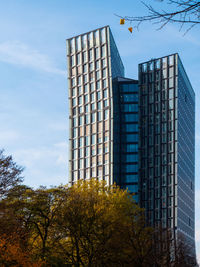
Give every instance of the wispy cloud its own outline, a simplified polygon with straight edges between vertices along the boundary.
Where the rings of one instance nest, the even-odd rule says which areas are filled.
[[[55,65],[47,55],[41,53],[35,49],[34,49],[23,43],[16,41],[12,42],[8,42],[0,43],[0,61],[12,64],[19,65],[26,67],[32,68],[38,70],[56,74],[61,75],[66,75],[65,71],[58,68]]]
[[[1,130],[0,134],[1,146],[7,144],[7,143],[11,143],[15,142],[20,138],[20,134],[16,131],[12,130],[14,131],[10,130]]]

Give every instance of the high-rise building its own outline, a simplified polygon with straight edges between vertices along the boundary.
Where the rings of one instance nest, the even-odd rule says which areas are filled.
[[[108,26],[77,36],[67,40],[68,75],[68,79],[70,114],[70,163],[69,161],[70,171],[69,182],[72,184],[79,179],[88,179],[95,177],[106,180],[108,184],[114,184],[113,171],[113,85],[112,81],[115,77],[124,76],[124,67],[119,54],[111,32]]]
[[[174,234],[181,231],[194,248],[195,232],[194,202],[195,176],[195,94],[179,57],[177,53],[163,58],[153,59],[139,65],[139,110],[140,116],[139,120],[140,130],[140,156],[139,160],[140,166],[140,183],[141,187],[140,202],[145,209],[147,221],[152,225],[160,225],[174,230]]]
[[[134,198],[145,210],[147,222],[153,226],[161,225],[165,228],[171,228],[174,236],[179,232],[183,233],[194,249],[194,197],[195,181],[194,177],[195,149],[194,133],[195,129],[195,95],[179,56],[175,54],[161,58],[155,59],[139,64],[139,76],[138,80],[124,78],[124,67],[109,27],[108,26],[67,39],[68,78],[70,117],[70,163],[69,182],[72,184],[80,179],[89,179],[93,177],[105,180],[109,185],[115,182],[123,188],[128,188],[130,192],[135,193]]]

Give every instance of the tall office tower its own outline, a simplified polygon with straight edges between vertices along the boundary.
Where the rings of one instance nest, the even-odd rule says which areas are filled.
[[[173,229],[173,235],[179,232],[183,233],[194,249],[195,254],[194,217],[194,199],[195,175],[195,95],[187,75],[177,53],[163,58],[154,59],[139,65],[139,90],[140,116],[139,120],[140,124],[140,156],[139,160],[140,166],[141,204],[145,209],[147,221],[152,225],[160,225]]]
[[[113,184],[114,180],[113,175],[113,96],[113,79],[118,76],[124,76],[124,68],[111,32],[108,26],[77,36],[67,40],[68,77],[70,116],[70,164],[69,162],[70,173],[69,182],[72,184],[80,179],[89,179],[93,177],[106,180],[108,184]]]

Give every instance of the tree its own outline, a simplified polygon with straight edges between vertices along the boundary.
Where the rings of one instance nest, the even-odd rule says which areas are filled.
[[[144,210],[138,207],[135,203],[131,195],[126,191],[122,190],[118,187],[114,186],[106,186],[104,182],[99,182],[96,180],[91,180],[87,182],[79,182],[69,189],[69,193],[66,199],[59,208],[59,215],[57,223],[57,234],[63,237],[59,239],[60,249],[61,253],[65,259],[66,263],[75,266],[131,266],[134,262],[133,258],[137,257],[141,259],[142,264],[136,266],[149,266],[144,264],[149,260],[150,253],[152,252],[151,245],[152,230],[148,229],[144,226]],[[139,240],[142,242],[139,244],[148,247],[148,253],[143,253],[144,250],[135,248]]]
[[[50,264],[53,253],[54,255],[55,246],[54,242],[56,238],[54,238],[55,217],[58,216],[58,206],[62,200],[62,194],[67,194],[66,188],[61,187],[48,189],[44,188],[34,189],[21,185],[19,185],[11,189],[7,195],[0,203],[1,212],[0,231],[0,235],[6,232],[10,237],[17,233],[20,241],[23,245],[31,254],[35,258],[46,262]]]
[[[23,181],[23,177],[21,175],[23,168],[19,166],[13,161],[12,156],[5,156],[3,152],[5,151],[1,150],[0,151],[0,199],[4,196],[5,196],[9,189],[15,186]]]
[[[46,266],[44,260],[43,262],[39,260],[36,261],[32,259],[30,254],[29,253],[29,252],[24,249],[23,248],[20,243],[17,235],[15,234],[12,238],[5,236],[7,235],[0,236],[0,266],[5,267],[9,266],[18,267],[39,267]]]
[[[134,22],[136,22],[136,27],[139,27],[140,24],[144,22],[152,22],[156,24],[160,24],[160,28],[159,29],[164,27],[164,26],[170,22],[179,24],[181,28],[179,29],[182,29],[183,25],[187,25],[187,29],[186,32],[190,30],[192,28],[197,25],[200,25],[200,1],[193,0],[187,1],[189,0],[168,0],[168,4],[174,8],[173,11],[163,10],[160,11],[156,9],[151,5],[149,5],[145,3],[143,3],[147,9],[148,10],[148,14],[143,16],[123,16],[125,17],[119,16],[127,21]],[[164,0],[160,0],[160,2],[165,2]]]

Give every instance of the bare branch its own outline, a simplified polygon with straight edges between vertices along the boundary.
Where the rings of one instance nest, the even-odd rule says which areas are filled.
[[[154,8],[153,6],[149,5],[142,1],[143,5],[147,8],[149,14],[142,16],[125,16],[115,15],[121,18],[123,18],[127,21],[131,22],[135,22],[137,23],[136,28],[138,28],[141,23],[150,21],[154,24],[161,24],[161,26],[157,29],[161,29],[166,26],[169,22],[171,23],[175,23],[180,24],[180,30],[182,30],[184,24],[188,25],[188,29],[187,29],[185,34],[195,26],[200,24],[200,1],[193,0],[187,1],[189,0],[168,0],[168,4],[174,6],[175,6],[174,11],[170,12],[163,10],[159,11],[155,9]],[[159,1],[164,3],[164,0]]]

